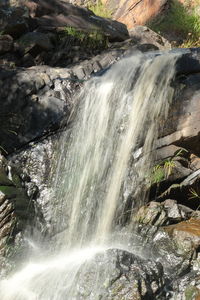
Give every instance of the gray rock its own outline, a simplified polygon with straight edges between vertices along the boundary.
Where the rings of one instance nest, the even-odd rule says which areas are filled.
[[[160,299],[165,297],[165,289],[164,291],[165,280],[161,264],[145,259],[143,259],[135,255],[125,251],[116,249],[106,250],[106,253],[99,254],[92,260],[82,266],[76,279],[77,283],[73,292],[73,299],[83,299],[87,298],[92,300],[101,299],[109,300],[113,299],[117,300],[124,299],[156,299]],[[95,281],[95,287],[93,286]]]
[[[78,86],[78,82],[68,81],[65,79],[57,79],[60,83],[59,92],[56,84],[52,78],[59,78],[59,70],[46,67],[42,69],[40,68],[30,69],[26,71],[22,70],[16,74],[15,71],[9,72],[5,71],[4,84],[4,88],[1,95],[1,124],[0,137],[2,142],[1,146],[5,151],[9,152],[33,140],[42,136],[46,133],[59,127],[65,118],[69,116],[73,101],[72,101],[71,96],[75,91]],[[67,77],[67,71],[64,70]],[[63,72],[60,69],[60,74]]]
[[[38,32],[29,32],[20,37],[19,41],[18,39],[18,43],[24,48],[25,53],[29,53],[34,57],[43,50],[48,51],[52,49],[53,47],[53,46],[47,34],[42,33]]]
[[[4,269],[4,265],[9,256],[9,258],[11,265],[12,261],[16,259],[16,254],[19,258],[20,255],[23,256],[25,252],[25,246],[23,238],[25,231],[26,226],[33,224],[35,213],[34,208],[33,199],[28,197],[25,187],[19,172],[14,168],[1,156],[0,161],[1,168],[0,169],[0,254],[1,276]],[[8,272],[8,265],[6,268]]]
[[[132,39],[136,42],[140,44],[150,44],[155,46],[160,50],[167,50],[171,49],[171,46],[169,42],[164,38],[149,28],[145,26],[135,26],[135,27],[129,30],[129,34]]]
[[[19,7],[13,8],[15,7],[9,7],[9,9],[0,9],[0,31],[1,31],[5,34],[11,35],[13,38],[17,38],[21,36],[23,34],[27,32],[28,32],[29,26],[28,28],[27,15],[27,11],[25,8]]]

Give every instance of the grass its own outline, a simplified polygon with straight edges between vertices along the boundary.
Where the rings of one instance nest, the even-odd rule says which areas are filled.
[[[191,7],[187,2],[185,6],[176,0],[171,0],[170,8],[166,14],[162,18],[158,18],[154,21],[150,22],[149,27],[153,30],[159,33],[164,36],[176,35],[176,36],[182,38],[182,43],[177,46],[186,47],[195,47],[200,46],[200,18],[196,11],[196,7],[199,3],[200,0],[196,1],[196,6]]]
[[[108,46],[108,38],[100,31],[96,30],[90,31],[92,32],[87,32],[77,29],[73,27],[65,27],[63,31],[61,33],[61,39],[64,35],[64,38],[66,35],[72,37],[74,41],[81,45],[83,47],[88,47],[91,49],[106,49]]]
[[[87,8],[92,11],[95,15],[105,18],[111,18],[112,16],[112,12],[106,8],[102,2],[101,1],[97,1],[97,4],[93,5],[95,4],[89,4]]]
[[[162,181],[166,179],[171,175],[173,170],[175,166],[175,162],[173,160],[169,159],[168,159],[163,162],[162,162],[159,164],[155,165],[152,171],[151,178],[151,183],[154,184],[154,183],[158,184]]]
[[[196,199],[200,200],[200,193],[199,188],[195,189],[194,188],[190,188],[189,191],[189,195],[188,199],[191,200]],[[200,206],[199,204],[198,207],[197,206],[196,210],[199,210]]]

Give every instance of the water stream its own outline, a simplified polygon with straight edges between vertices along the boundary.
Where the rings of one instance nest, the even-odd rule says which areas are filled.
[[[152,150],[157,139],[159,127],[167,117],[168,111],[173,95],[173,89],[171,85],[174,75],[177,56],[173,53],[155,56],[136,54],[117,63],[101,77],[95,77],[86,83],[77,100],[78,104],[73,117],[71,128],[62,135],[60,139],[59,153],[53,186],[55,195],[48,201],[52,211],[52,229],[59,234],[54,236],[53,244],[54,251],[45,251],[44,257],[40,254],[40,258],[34,260],[30,258],[29,262],[23,264],[21,270],[1,282],[0,289],[0,300],[65,300],[80,299],[73,294],[75,278],[81,265],[99,253],[113,247],[128,248],[128,236],[123,240],[118,233],[120,225],[116,226],[119,205],[123,209],[123,193],[124,183],[129,165],[137,148],[142,145],[143,157],[136,169],[138,183],[147,180],[151,163]],[[98,295],[94,293],[94,297],[89,299],[98,299]],[[136,183],[135,189],[139,188]]]

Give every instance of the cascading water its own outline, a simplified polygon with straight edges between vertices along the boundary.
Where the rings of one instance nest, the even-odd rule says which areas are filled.
[[[87,82],[79,95],[77,109],[70,129],[62,135],[60,142],[58,166],[55,176],[54,185],[55,196],[50,199],[50,205],[52,209],[52,226],[57,234],[54,237],[54,253],[45,252],[44,256],[34,262],[30,260],[22,269],[0,284],[0,300],[48,300],[79,299],[74,291],[76,289],[75,280],[78,271],[83,263],[98,253],[117,245],[123,248],[127,248],[115,234],[115,218],[121,197],[122,189],[130,159],[137,147],[143,145],[143,158],[137,171],[140,180],[147,177],[151,159],[151,150],[154,145],[158,135],[158,126],[167,116],[169,106],[173,96],[173,90],[170,85],[175,73],[176,54],[169,54],[154,56],[137,54],[129,58],[124,59],[116,64],[101,77],[96,77]],[[93,292],[93,296],[84,299],[98,299],[98,292]]]

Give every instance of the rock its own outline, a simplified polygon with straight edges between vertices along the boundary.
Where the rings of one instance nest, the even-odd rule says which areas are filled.
[[[157,299],[161,296],[165,297],[165,293],[164,285],[166,284],[163,272],[162,267],[159,263],[145,259],[139,257],[126,251],[115,249],[111,249],[103,253],[98,254],[94,259],[84,264],[80,270],[76,280],[76,285],[73,294],[73,299],[80,299],[84,298],[91,299],[98,299],[109,300],[113,299],[118,300],[123,299],[134,299],[141,300],[145,298],[150,300]],[[95,291],[94,288],[94,280],[95,282]]]
[[[0,31],[1,31],[5,34],[11,35],[14,38],[18,38],[23,34],[27,32],[28,32],[27,12],[26,9],[25,9],[21,7],[17,7],[15,8],[10,8],[7,10],[0,9]]]
[[[112,1],[110,5],[107,0],[104,0],[103,3],[104,3],[109,7],[114,7],[114,11],[115,9],[116,11],[114,14],[114,18],[118,21],[123,23],[126,24],[129,29],[130,29],[137,25],[144,25],[150,20],[155,17],[162,12],[165,8],[168,2],[167,0],[153,0],[155,1],[142,0],[124,1],[124,0],[116,2],[117,1]]]
[[[13,40],[11,36],[7,35],[1,35],[0,38],[0,55],[10,51],[13,49]]]
[[[24,49],[25,53],[29,53],[30,54],[34,57],[38,55],[37,54],[44,50],[47,51],[51,50],[53,47],[53,46],[49,38],[46,34],[38,32],[29,32],[22,36],[18,42]]]
[[[192,248],[193,252],[194,251],[200,246],[200,220],[198,219],[189,219],[189,220],[165,227],[164,230],[169,233],[170,236],[172,237],[176,244],[179,249],[184,249],[185,252],[189,247],[190,252]]]
[[[81,8],[66,2],[57,0],[46,1],[39,0],[41,1],[20,1],[17,6],[8,7],[0,10],[0,15],[1,19],[0,26],[0,30],[7,34],[10,34],[12,37],[17,38],[31,29],[43,32],[62,27],[73,27],[79,30],[83,30],[89,33],[95,31],[102,32],[111,41],[121,41],[127,39],[129,35],[125,25],[116,21],[109,19],[102,18],[97,16],[87,9]]]
[[[43,71],[38,68],[20,72],[16,74],[15,71],[11,72],[5,72],[4,83],[2,82],[4,87],[1,99],[2,112],[0,136],[2,143],[1,145],[6,152],[13,150],[21,145],[24,145],[36,138],[38,138],[47,133],[52,129],[58,128],[63,120],[69,113],[72,106],[71,94],[73,90],[73,87],[77,87],[77,82],[68,81],[64,79],[60,79],[56,80],[61,84],[54,87],[56,83],[52,78],[56,78],[60,76],[59,71],[44,66]],[[63,68],[63,72],[67,77],[67,70]],[[9,94],[11,90],[13,94]],[[9,102],[5,100],[9,98]]]
[[[177,204],[177,201],[169,199],[168,199],[161,203],[152,201],[145,206],[142,206],[138,211],[133,217],[133,222],[137,225],[135,226],[148,225],[155,226],[159,227],[163,225],[167,225],[176,223],[181,221],[182,220],[186,220],[190,218],[194,212],[193,210],[186,207],[182,205]]]
[[[197,74],[189,75],[183,78],[179,84],[180,88],[176,90],[176,95],[172,105],[170,109],[169,115],[164,128],[163,133],[164,137],[159,141],[159,147],[168,145],[173,144],[187,149],[188,150],[195,151],[196,154],[200,153],[199,142],[199,136],[198,134],[200,131],[198,119],[198,115],[200,98],[200,90],[198,82],[200,77],[198,73]],[[198,61],[196,63],[196,68],[199,68]]]
[[[86,9],[78,7],[64,1],[54,0],[49,1],[39,1],[37,2],[33,1],[27,4],[31,15],[37,21],[38,25],[42,28],[63,27],[67,26],[88,31],[88,32],[96,30],[104,33],[110,40],[114,41],[114,40],[118,41],[125,40],[128,36],[128,32],[125,25],[118,22],[96,16],[90,11]]]
[[[0,167],[0,242],[0,264],[2,269],[5,262],[5,259],[9,256],[12,261],[15,255],[20,255],[19,247],[21,250],[21,256],[23,251],[24,244],[22,235],[24,234],[26,226],[33,224],[34,215],[34,206],[32,200],[28,198],[26,191],[23,185],[23,182],[19,174],[14,167],[11,167],[5,159],[1,155],[0,160],[1,169]],[[17,247],[19,252],[16,251]]]
[[[44,221],[42,224],[40,219],[39,221],[42,227],[42,232],[46,231],[51,222],[51,236],[53,233],[52,208],[49,202],[49,198],[53,197],[52,192],[51,181],[52,173],[54,170],[54,166],[50,163],[55,160],[56,154],[56,149],[59,138],[60,133],[58,133],[45,138],[39,141],[31,143],[26,147],[20,151],[14,154],[9,156],[9,160],[12,164],[16,166],[20,166],[22,173],[31,178],[31,181],[26,180],[25,184],[28,196],[32,199],[36,199],[39,208],[38,215],[39,219],[41,217]]]
[[[158,34],[153,31],[149,28],[145,26],[136,26],[128,31],[131,38],[140,44],[148,44],[155,45],[158,49],[163,50],[167,49],[171,49],[171,46],[169,42],[164,38]]]

